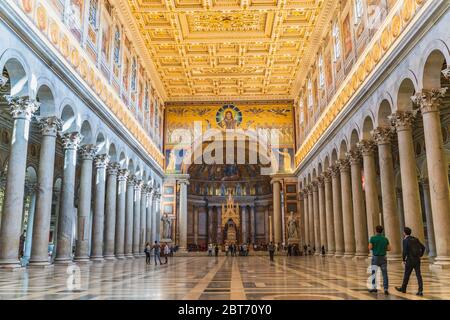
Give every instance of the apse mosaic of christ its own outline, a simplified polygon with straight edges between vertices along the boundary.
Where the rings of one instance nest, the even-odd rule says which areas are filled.
[[[223,129],[237,129],[242,122],[242,113],[239,109],[239,108],[231,104],[226,104],[217,111],[216,116],[216,121],[217,125]]]

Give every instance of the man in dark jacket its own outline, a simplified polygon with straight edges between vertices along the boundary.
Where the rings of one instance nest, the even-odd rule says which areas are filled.
[[[405,293],[412,270],[415,270],[416,275],[418,283],[418,289],[417,296],[423,296],[423,282],[420,268],[421,258],[425,250],[425,246],[416,238],[411,236],[412,230],[408,227],[404,227],[403,252],[403,260],[405,264],[405,269],[402,286],[400,287],[396,287],[396,290],[400,292]]]

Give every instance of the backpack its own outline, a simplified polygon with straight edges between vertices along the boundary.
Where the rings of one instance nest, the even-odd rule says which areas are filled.
[[[409,255],[414,258],[419,258],[423,256],[425,251],[425,247],[418,239],[414,237],[410,237],[410,238],[408,241],[408,243]]]

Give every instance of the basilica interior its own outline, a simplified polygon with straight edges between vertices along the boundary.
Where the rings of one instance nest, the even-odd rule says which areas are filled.
[[[448,0],[208,0],[2,0],[0,10],[0,299],[190,299],[291,300],[450,299],[450,33],[450,4]],[[391,292],[389,296],[367,293],[372,253],[368,243],[381,224],[390,246],[387,257],[391,287],[402,284],[403,232],[407,226],[426,249],[421,261],[425,285],[423,297],[411,294],[418,286],[413,278],[407,293]],[[169,256],[168,264],[156,266],[156,249],[150,254],[153,265],[144,262],[148,246],[161,245],[161,256]],[[275,261],[269,261],[269,249],[275,247]],[[228,254],[232,246],[237,246],[239,255]]]

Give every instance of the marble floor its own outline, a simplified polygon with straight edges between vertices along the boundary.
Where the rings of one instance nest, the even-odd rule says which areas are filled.
[[[368,262],[345,259],[315,257],[290,257],[278,256],[272,264],[267,257],[258,256],[240,257],[211,257],[170,257],[168,265],[145,265],[144,258],[66,267],[58,266],[48,269],[29,269],[21,271],[0,271],[0,299],[17,299],[21,300],[34,299],[74,299],[78,300],[91,299],[193,299],[245,299],[258,300],[262,299],[313,300],[386,299],[394,300],[403,299],[450,299],[450,271],[431,272],[427,264],[423,265],[425,288],[423,297],[416,296],[417,284],[414,273],[411,278],[407,294],[397,293],[393,287],[400,284],[402,276],[402,266],[398,263],[389,266],[390,288],[390,295],[386,296],[381,292],[377,294],[368,294],[366,285],[369,275],[367,270]]]

